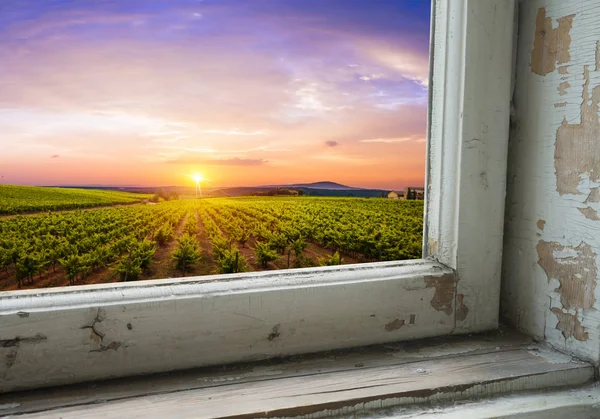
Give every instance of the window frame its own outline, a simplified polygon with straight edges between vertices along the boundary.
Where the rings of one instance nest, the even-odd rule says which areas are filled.
[[[139,374],[144,374],[411,339],[496,329],[498,322],[511,83],[515,0],[433,0],[432,9],[425,214],[423,260],[388,262],[212,276],[6,292],[0,292],[0,362],[0,392],[4,392]]]

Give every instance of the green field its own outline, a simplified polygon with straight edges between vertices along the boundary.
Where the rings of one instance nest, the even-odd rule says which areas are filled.
[[[39,187],[4,185],[0,185],[0,215],[7,215],[41,211],[47,211],[88,208],[92,207],[134,203],[150,197],[150,195],[137,194],[114,191],[107,191],[80,189]]]
[[[404,201],[376,198],[251,197],[170,201],[153,204],[104,208],[82,211],[46,213],[0,219],[0,290],[137,280],[237,272],[269,270],[390,260],[420,258],[423,229],[423,201]]]

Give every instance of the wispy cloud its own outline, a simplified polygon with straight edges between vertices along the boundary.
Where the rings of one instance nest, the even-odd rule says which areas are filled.
[[[335,147],[339,145],[340,144],[336,141],[330,140],[329,141],[325,141],[325,145],[328,147]]]
[[[182,146],[160,145],[153,145],[148,147],[149,148],[153,149],[170,150],[178,152],[202,153],[214,153],[218,151],[213,148],[202,146]]]
[[[219,159],[205,159],[183,158],[178,158],[165,161],[165,163],[169,164],[190,165],[190,164],[197,165],[220,166],[259,166],[264,165],[268,163],[268,161],[263,159],[249,159],[241,158]]]
[[[254,136],[267,135],[267,133],[261,130],[257,131],[252,131],[246,132],[235,129],[227,130],[213,129],[201,130],[202,133],[211,134],[229,135],[238,136]]]
[[[423,142],[426,140],[421,136],[407,136],[409,137],[389,138],[384,138],[364,139],[359,142],[366,143],[384,143],[388,144],[408,142],[410,141],[417,142]]]

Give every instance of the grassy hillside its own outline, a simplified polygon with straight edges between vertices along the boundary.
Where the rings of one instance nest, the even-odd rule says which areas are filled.
[[[0,185],[0,214],[16,214],[28,212],[73,209],[134,203],[150,197],[150,195],[111,191],[106,191],[64,188],[52,188],[24,186]]]

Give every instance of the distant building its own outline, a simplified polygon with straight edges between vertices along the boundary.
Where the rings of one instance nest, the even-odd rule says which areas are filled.
[[[390,199],[401,199],[401,193],[394,191],[392,191],[388,193],[387,198]]]
[[[413,200],[420,200],[424,199],[424,194],[425,192],[423,187],[406,187],[404,190],[404,198],[402,199]]]

